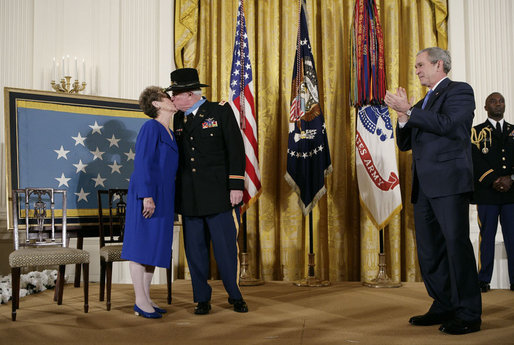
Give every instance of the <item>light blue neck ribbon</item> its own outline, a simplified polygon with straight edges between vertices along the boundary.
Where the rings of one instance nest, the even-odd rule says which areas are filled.
[[[187,110],[185,111],[184,115],[187,116],[194,112],[196,110],[205,102],[206,102],[206,98],[202,97],[201,99],[194,104]]]

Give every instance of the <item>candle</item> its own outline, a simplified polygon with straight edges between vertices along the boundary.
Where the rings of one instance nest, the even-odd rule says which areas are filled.
[[[65,73],[65,58],[66,57],[62,56],[62,79],[64,79]]]
[[[77,57],[75,57],[75,69],[74,78],[77,82],[78,80],[78,66]]]
[[[86,75],[85,62],[83,58],[82,61],[82,74],[83,72],[82,77],[83,78],[82,81],[85,82],[86,80]]]
[[[54,82],[56,79],[56,64],[55,57],[53,57],[52,70],[52,75],[51,77]]]

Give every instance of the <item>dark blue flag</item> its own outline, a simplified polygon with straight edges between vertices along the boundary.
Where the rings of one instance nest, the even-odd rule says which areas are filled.
[[[288,145],[287,171],[285,179],[299,196],[299,203],[305,216],[309,213],[326,191],[324,177],[332,172],[332,168],[324,119],[320,104],[317,77],[309,39],[305,7],[305,0],[302,0],[297,40],[297,45],[293,73]]]
[[[68,216],[95,216],[98,212],[97,189],[128,188],[130,177],[133,171],[136,138],[140,128],[148,118],[138,111],[112,111],[108,109],[101,109],[21,101],[18,108],[18,140],[16,144],[19,155],[19,188],[34,187],[49,187],[67,190]]]

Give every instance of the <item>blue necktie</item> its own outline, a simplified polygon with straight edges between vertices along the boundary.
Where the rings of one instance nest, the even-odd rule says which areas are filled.
[[[430,88],[426,95],[423,102],[422,107],[422,109],[424,109],[429,99],[432,92],[433,92]]]

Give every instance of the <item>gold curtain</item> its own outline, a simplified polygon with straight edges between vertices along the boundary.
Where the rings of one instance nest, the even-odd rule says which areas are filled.
[[[250,269],[254,276],[269,280],[298,280],[307,276],[308,218],[303,217],[295,194],[285,180],[289,105],[292,70],[295,56],[299,1],[295,0],[244,0],[245,13],[253,73],[257,114],[259,155],[263,192],[257,203],[248,210],[248,251],[250,259]],[[314,250],[316,257],[315,273],[318,278],[336,281],[374,279],[378,271],[379,233],[360,207],[355,169],[355,112],[349,105],[349,77],[350,30],[353,18],[354,1],[342,0],[307,0],[307,11],[309,32],[319,83],[322,107],[328,132],[333,171],[326,179],[327,192],[313,212],[314,236]],[[209,100],[228,100],[229,84],[238,4],[237,0],[218,1],[214,0],[176,0],[175,29],[177,66],[198,68],[201,82],[211,85],[203,91]],[[378,0],[377,4],[384,32],[388,90],[401,86],[406,88],[409,95],[419,99],[424,93],[414,72],[414,62],[417,51],[430,46],[446,47],[446,0]],[[400,153],[398,157],[404,207],[402,213],[394,218],[386,229],[385,247],[388,260],[388,274],[395,281],[415,281],[420,279],[416,255],[412,209],[410,202],[411,153]],[[195,28],[184,24],[184,18],[198,17]],[[176,40],[185,37],[185,32],[189,34],[189,40]]]

